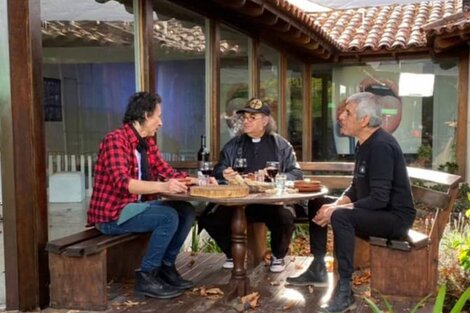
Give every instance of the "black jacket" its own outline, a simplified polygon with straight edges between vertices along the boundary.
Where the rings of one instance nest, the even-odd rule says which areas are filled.
[[[299,180],[303,179],[303,172],[301,171],[292,146],[288,141],[281,136],[275,133],[273,133],[268,136],[272,136],[276,145],[277,152],[275,157],[279,162],[279,170],[287,175],[287,180]],[[245,140],[249,140],[251,138],[247,135],[243,134],[233,138],[228,142],[225,145],[220,153],[219,160],[214,169],[214,177],[219,180],[223,180],[223,170],[228,167],[234,167],[235,159],[243,157],[243,148]]]

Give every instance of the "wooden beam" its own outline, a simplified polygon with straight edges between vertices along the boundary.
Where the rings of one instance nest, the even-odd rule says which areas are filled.
[[[272,29],[279,32],[283,32],[284,33],[289,31],[292,26],[290,23],[285,21],[279,18],[276,24],[272,26]]]
[[[279,92],[279,108],[277,114],[277,119],[279,127],[279,134],[287,139],[287,107],[286,98],[287,92],[286,94],[287,82],[287,56],[283,50],[280,57],[279,72],[279,81],[280,85]]]
[[[260,96],[260,80],[259,57],[259,53],[260,41],[257,39],[252,39],[251,42],[252,42],[250,51],[251,55],[250,60],[251,60],[250,79],[250,88],[251,92],[250,96],[259,98]]]
[[[235,9],[239,9],[244,7],[246,3],[246,0],[232,0],[228,1],[224,0],[213,0],[217,3],[221,5],[226,7],[230,7]]]
[[[262,16],[258,17],[256,21],[261,23],[269,27],[274,25],[278,22],[279,18],[279,17],[271,12],[267,11],[264,11],[264,13]]]
[[[210,95],[206,101],[209,101],[210,115],[210,130],[212,130],[210,134],[210,148],[212,161],[217,159],[220,148],[220,136],[219,132],[220,126],[220,62],[220,50],[219,46],[220,42],[220,26],[219,22],[211,18],[206,25],[208,24],[209,30],[209,38],[206,39],[209,56],[208,54],[208,59],[209,67],[207,72],[210,73],[208,84],[209,84]]]
[[[458,95],[458,99],[456,143],[456,161],[458,165],[458,175],[464,178],[466,177],[466,169],[467,151],[468,147],[467,140],[468,111],[468,104],[469,66],[469,50],[465,48],[459,57],[459,74]]]
[[[149,91],[151,92],[155,90],[155,80],[153,56],[153,9],[151,0],[134,0],[135,27],[134,30],[135,34],[134,41],[134,48],[136,55],[135,61],[136,71],[136,90],[141,91]]]
[[[303,87],[303,125],[302,148],[302,161],[312,161],[312,69],[311,64],[304,64],[303,79]]]
[[[262,16],[264,12],[264,5],[262,4],[257,4],[250,1],[249,0],[241,10],[242,13],[251,17],[257,17],[255,18]]]
[[[6,304],[7,310],[31,311],[46,307],[49,302],[49,275],[47,254],[44,250],[48,237],[46,182],[45,149],[43,109],[42,55],[40,9],[40,1],[33,0],[17,1],[0,0],[0,20],[8,22],[8,28],[4,28],[0,35],[0,84],[1,152],[3,191],[4,239],[4,250],[8,256],[5,260]]]

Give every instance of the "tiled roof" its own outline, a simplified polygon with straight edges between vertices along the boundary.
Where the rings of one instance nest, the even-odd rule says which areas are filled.
[[[441,34],[452,33],[457,31],[468,30],[470,27],[470,12],[462,12],[447,17],[437,21],[426,24],[422,28],[428,36],[443,35]]]
[[[328,35],[325,29],[316,23],[315,16],[309,14],[291,3],[287,0],[267,0],[265,1],[272,4],[276,7],[290,15],[294,20],[296,20],[307,27],[311,29],[330,44],[338,49],[341,49],[341,47],[335,39]]]
[[[44,46],[66,47],[69,46],[101,46],[132,45],[134,42],[133,24],[126,22],[69,21],[51,21],[42,23],[42,37]],[[198,54],[204,53],[205,49],[205,37],[204,32],[200,26],[184,27],[181,22],[175,19],[171,19],[166,21],[156,21],[154,24],[154,36],[157,40],[157,44],[163,48],[174,51]],[[234,45],[225,40],[221,40],[220,45],[220,50],[222,54],[239,53],[241,49],[238,45]]]
[[[441,1],[426,1],[413,4],[400,4],[375,7],[332,11],[323,13],[309,14],[314,20],[314,26],[319,27],[334,41],[339,44],[343,52],[349,52],[369,50],[376,51],[384,49],[388,50],[403,49],[426,46],[426,33],[420,28],[426,24],[437,21],[462,11],[462,0],[443,0]]]

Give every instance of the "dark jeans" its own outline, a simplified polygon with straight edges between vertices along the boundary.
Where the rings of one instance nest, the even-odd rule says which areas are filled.
[[[334,212],[331,217],[331,225],[333,230],[334,240],[334,252],[338,261],[338,269],[340,278],[351,279],[354,271],[354,267],[353,263],[355,247],[355,236],[367,239],[371,236],[385,237],[391,239],[399,239],[405,236],[409,226],[404,225],[399,218],[389,211],[383,210],[371,210],[356,208],[354,209],[339,209]],[[322,258],[326,255],[327,232],[327,227],[321,227],[314,223],[312,219],[323,204],[332,203],[337,199],[330,197],[324,197],[309,201],[309,227],[311,251],[315,258]]]
[[[247,222],[260,222],[265,223],[267,227],[271,232],[271,249],[274,256],[278,258],[283,258],[287,253],[291,238],[295,227],[293,214],[282,206],[274,205],[266,205],[252,204],[246,206],[245,211]],[[234,211],[231,207],[218,206],[214,211],[211,203],[199,220],[200,229],[204,228],[221,248],[228,258],[232,258],[231,247],[231,239],[232,234],[231,227],[231,221]]]
[[[137,233],[152,232],[147,248],[147,252],[142,261],[141,266],[141,271],[150,271],[157,267],[161,266],[162,262],[169,265],[173,265],[180,250],[193,224],[195,217],[194,207],[190,203],[179,201],[152,201],[146,210],[117,226],[117,221],[106,223],[100,223],[98,227],[103,234],[110,235],[116,235],[128,233]]]

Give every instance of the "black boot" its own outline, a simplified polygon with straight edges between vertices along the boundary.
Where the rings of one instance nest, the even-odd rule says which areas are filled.
[[[194,287],[194,283],[191,281],[183,279],[179,273],[177,271],[175,265],[168,266],[163,264],[160,270],[159,275],[161,279],[170,285],[177,288],[178,289],[188,289]]]
[[[145,296],[162,299],[166,299],[176,297],[182,295],[183,291],[167,284],[159,278],[155,278],[160,270],[160,268],[156,268],[151,272],[144,272],[139,270],[135,271],[135,284],[134,291],[136,295],[141,296]]]
[[[286,282],[292,285],[300,286],[304,286],[313,285],[317,287],[326,287],[328,284],[328,280],[326,267],[324,261],[315,259],[310,265],[306,271],[300,275],[296,277],[287,277]]]
[[[329,301],[327,305],[323,307],[324,312],[329,313],[344,313],[348,311],[356,308],[355,299],[354,294],[352,290],[352,284],[350,280],[346,279],[341,279],[336,286],[333,298]]]

